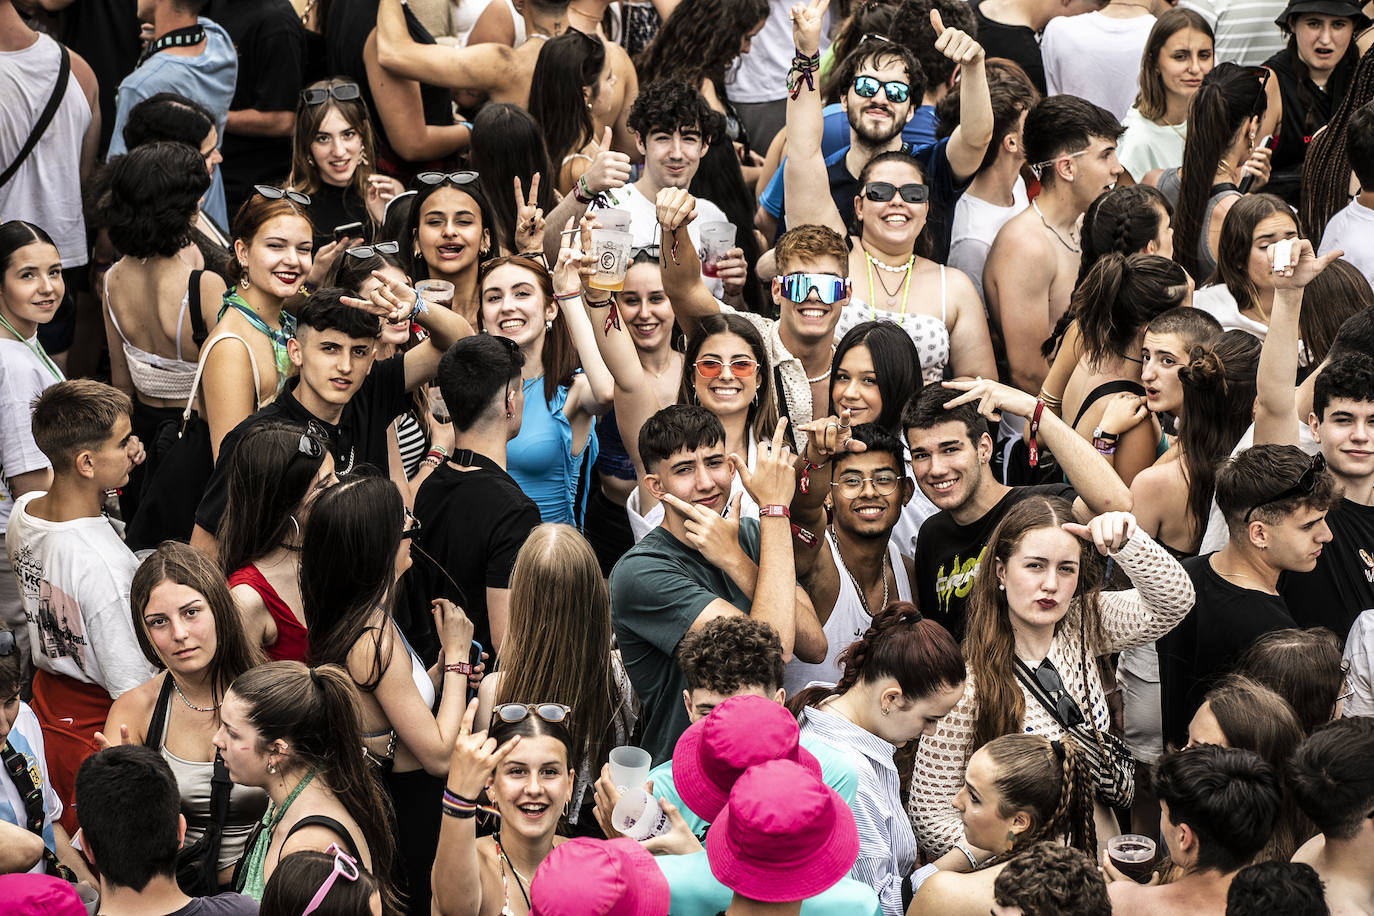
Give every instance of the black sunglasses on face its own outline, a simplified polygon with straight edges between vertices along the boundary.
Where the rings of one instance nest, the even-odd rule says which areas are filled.
[[[1243,520],[1247,524],[1251,519],[1252,514],[1259,508],[1294,497],[1311,495],[1319,478],[1326,468],[1326,462],[1322,454],[1318,453],[1312,457],[1309,467],[1305,470],[1296,483],[1276,495],[1264,499],[1252,505],[1247,511]]]
[[[285,198],[303,206],[309,206],[311,202],[309,195],[296,191],[265,185],[254,185],[254,191],[265,198],[273,200]]]
[[[359,85],[354,82],[346,82],[338,85],[321,88],[306,88],[301,91],[300,98],[305,104],[313,106],[323,103],[331,96],[338,101],[347,101],[359,99],[362,95]]]
[[[465,170],[451,173],[432,171],[421,172],[416,175],[417,180],[426,185],[433,186],[447,182],[459,185],[466,185],[477,181],[480,175],[475,171]]]
[[[1058,716],[1069,727],[1075,726],[1085,721],[1083,712],[1073,697],[1069,694],[1061,677],[1057,670],[1049,660],[1045,659],[1033,672],[1037,682],[1055,703]]]
[[[358,259],[366,259],[378,254],[397,254],[399,250],[399,243],[395,241],[384,241],[368,245],[357,246],[345,250],[345,255]]]
[[[865,184],[864,195],[868,200],[876,202],[888,202],[898,193],[905,202],[915,204],[927,201],[929,197],[929,186],[918,183],[908,183],[897,186],[889,182],[877,181]]]

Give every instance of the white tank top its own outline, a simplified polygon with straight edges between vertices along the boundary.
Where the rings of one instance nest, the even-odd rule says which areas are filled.
[[[871,623],[871,616],[865,611],[854,583],[847,572],[832,533],[827,529],[825,539],[837,569],[840,583],[835,605],[823,628],[829,646],[824,662],[817,664],[801,662],[795,658],[785,666],[784,685],[787,695],[791,696],[811,682],[834,684],[839,681],[841,674],[839,657],[851,644],[861,638]],[[890,596],[890,600],[912,601],[911,588],[897,544],[890,539],[888,546],[888,554],[896,581],[896,596]]]
[[[56,242],[64,269],[87,264],[86,235],[78,177],[82,141],[93,115],[76,75],[70,74],[63,99],[39,142],[9,182],[0,191],[0,221],[23,219],[43,228]],[[57,41],[41,33],[35,43],[22,51],[0,52],[0,135],[0,162],[7,166],[20,151],[52,94],[59,69],[60,51]]]

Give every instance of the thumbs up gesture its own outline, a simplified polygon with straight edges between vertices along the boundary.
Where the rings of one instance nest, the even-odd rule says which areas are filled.
[[[936,37],[935,49],[957,64],[968,65],[981,61],[984,57],[984,48],[971,36],[958,28],[945,28],[939,9],[930,9],[930,21]]]
[[[628,182],[630,175],[630,158],[625,154],[615,151],[611,148],[612,136],[612,127],[606,127],[601,142],[601,149],[583,175],[587,187],[594,195],[610,190],[622,187]]]

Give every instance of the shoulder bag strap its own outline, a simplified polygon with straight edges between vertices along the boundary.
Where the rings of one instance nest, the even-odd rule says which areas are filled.
[[[1024,662],[1017,658],[1015,662],[1015,673],[1018,679],[1066,733],[1074,734],[1074,730],[1058,715],[1057,706],[1034,677],[1032,673]]]
[[[70,55],[65,45],[59,44],[60,60],[58,75],[53,91],[27,139],[15,158],[0,176],[0,188],[7,184],[32,152],[40,140],[53,119],[65,95],[70,75]]]
[[[242,343],[246,350],[251,364],[255,394],[255,409],[261,402],[258,367],[255,356],[249,343],[238,335],[228,332],[214,336],[200,352],[198,365],[193,381],[193,387],[182,416],[181,433],[184,433],[191,414],[196,397],[200,390],[202,376],[209,354],[216,344],[225,339],[234,339]]]
[[[336,833],[347,844],[349,853],[356,856],[358,851],[350,832],[344,826],[341,822],[331,817],[323,815],[311,815],[303,818],[294,824],[283,839],[282,848],[290,837],[300,830],[312,826],[320,826],[325,827]]]
[[[196,269],[191,272],[188,284],[188,306],[193,332],[193,341],[199,349],[208,337],[208,331],[201,308],[201,280],[204,270]]]
[[[160,689],[144,740],[144,746],[157,750],[161,750],[171,695],[174,685],[170,671],[166,676]]]

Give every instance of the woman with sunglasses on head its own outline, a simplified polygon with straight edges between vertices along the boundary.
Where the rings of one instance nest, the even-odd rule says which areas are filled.
[[[392,453],[388,471],[392,479],[406,496],[407,505],[413,504],[413,495],[441,460],[454,450],[453,425],[438,420],[430,409],[430,384],[422,384],[412,393],[410,409],[395,420],[391,431]],[[410,280],[397,241],[384,241],[348,249],[337,262],[335,272],[328,282],[329,286],[347,289],[361,299],[368,300],[385,284],[374,272],[391,284],[410,285]],[[393,321],[383,318],[381,334],[376,343],[376,360],[384,360],[409,347],[414,329],[408,319]]]
[[[419,526],[394,485],[384,477],[352,477],[323,492],[311,508],[301,556],[300,583],[312,664],[337,665],[349,673],[361,696],[362,745],[379,766],[397,816],[396,842],[405,880],[401,887],[417,912],[428,912],[428,867],[432,863],[439,830],[437,801],[465,705],[473,624],[459,608],[443,598],[432,602],[435,629],[441,646],[440,662],[428,670],[406,640],[391,614],[397,582],[411,563],[410,542]],[[442,700],[434,706],[442,683]]]
[[[952,804],[962,822],[967,845],[992,854],[975,866],[976,858],[954,864],[974,867],[970,873],[945,868],[926,872],[908,910],[909,916],[979,916],[996,911],[993,885],[1006,866],[1039,842],[1062,843],[1097,859],[1098,847],[1094,820],[1092,775],[1084,752],[1072,738],[1052,739],[1036,734],[1007,734],[992,740],[972,755],[962,785]]]
[[[283,857],[265,887],[258,911],[259,916],[384,916],[379,885],[369,872],[359,864],[356,858],[334,844],[326,852],[300,851]]]
[[[1149,172],[1180,165],[1183,158],[1189,103],[1214,63],[1214,42],[1212,29],[1200,14],[1191,9],[1175,8],[1162,13],[1152,27],[1141,58],[1139,74],[1139,90],[1134,103],[1122,121],[1125,132],[1118,141],[1117,156],[1123,167],[1139,183],[1146,183]]]
[[[1264,67],[1272,77],[1265,88],[1268,104],[1261,126],[1260,136],[1274,135],[1277,140],[1272,159],[1273,172],[1268,190],[1294,207],[1299,203],[1302,166],[1310,140],[1339,107],[1352,82],[1360,54],[1354,36],[1371,23],[1358,0],[1291,0],[1274,22],[1288,37],[1285,48],[1265,61]]]
[[[592,326],[582,302],[583,277],[592,275],[591,256],[582,252],[590,246],[586,228],[576,233],[569,228],[552,277],[541,263],[527,256],[500,257],[483,265],[480,283],[480,326],[483,331],[515,341],[525,359],[522,371],[524,403],[520,433],[507,445],[507,471],[538,506],[543,521],[580,525],[585,517],[585,485],[597,452],[594,421],[611,406],[614,381],[598,349]],[[584,493],[580,505],[577,500],[579,489]]]
[[[452,173],[421,172],[412,186],[416,192],[405,232],[399,239],[403,254],[411,259],[410,274],[417,281],[427,279],[447,281],[455,285],[451,308],[476,328],[478,323],[478,275],[481,264],[496,251],[495,234],[497,230],[476,172],[465,171]]]
[[[440,913],[464,913],[479,916],[523,916],[530,912],[529,881],[550,851],[564,840],[557,831],[570,806],[576,781],[574,763],[578,753],[567,719],[574,711],[565,705],[508,703],[495,706],[488,728],[473,732],[477,704],[475,700],[467,707],[451,756],[441,810],[444,815],[432,876],[434,904]],[[492,836],[476,837],[476,816],[483,791],[498,819],[498,828]]]
[[[963,826],[952,804],[973,753],[996,737],[1027,731],[1057,740],[1071,730],[1080,742],[1092,741],[1111,770],[1120,773],[1101,733],[1108,731],[1110,715],[1098,657],[1150,642],[1178,625],[1195,602],[1192,582],[1180,564],[1139,529],[1129,512],[1100,514],[1085,525],[1076,523],[1072,505],[1061,497],[1028,497],[1011,509],[995,529],[985,549],[969,598],[964,651],[971,673],[961,699],[917,751],[910,813],[923,847],[932,856],[943,855],[963,837]],[[962,404],[980,399],[983,412],[1031,396],[992,382],[946,384],[971,387]],[[1126,591],[1102,591],[1103,572],[1099,554],[1110,558],[1136,587]],[[1119,832],[1099,789],[1096,831],[1100,843]]]
[[[225,693],[236,677],[264,661],[257,646],[246,638],[240,616],[220,570],[209,556],[180,542],[165,541],[142,562],[132,581],[130,599],[136,633],[143,653],[161,673],[118,698],[109,711],[103,735],[96,736],[101,744],[145,744],[158,750],[171,767],[179,789],[188,829],[183,849],[200,841],[211,821],[217,751],[211,740],[219,726],[218,712]],[[235,785],[230,788],[229,803],[214,869],[219,874],[214,888],[199,888],[206,893],[229,884],[249,837],[267,805],[266,793],[257,788]]]
[[[902,151],[889,151],[870,158],[859,174],[860,194],[854,199],[852,215],[859,231],[851,240],[848,273],[854,285],[834,332],[839,336],[861,321],[885,319],[899,323],[916,344],[926,382],[939,381],[947,364],[956,376],[998,377],[983,304],[967,275],[915,253],[930,250],[923,236],[930,210],[930,190],[920,163]],[[849,214],[841,213],[832,198],[821,146],[820,94],[804,87],[789,103],[785,209],[789,226],[816,222],[848,236]],[[813,54],[818,46],[821,20],[815,9],[804,10],[793,18],[794,38],[800,55]]]
[[[274,660],[304,660],[309,657],[305,618],[300,587],[300,570],[303,535],[311,505],[320,491],[336,483],[333,460],[320,433],[286,423],[267,423],[250,428],[231,456],[227,484],[227,502],[218,537],[218,560],[240,610],[249,642]]]
[[[478,691],[477,721],[489,721],[494,708],[523,697],[562,703],[578,710],[577,718],[565,720],[577,752],[574,789],[567,821],[574,835],[600,836],[594,817],[593,783],[613,748],[630,743],[638,713],[634,691],[613,642],[608,591],[595,555],[587,541],[570,526],[542,524],[535,528],[519,551],[510,578],[510,618],[502,649],[502,670],[484,679]]]
[[[220,726],[213,739],[235,783],[265,789],[271,801],[235,877],[236,890],[259,901],[281,859],[297,851],[325,851],[336,845],[354,857],[380,883],[385,915],[406,912],[391,878],[395,849],[391,831],[393,813],[370,764],[356,746],[361,729],[359,692],[347,673],[333,664],[312,668],[292,660],[259,665],[235,678],[220,705]]]
[[[1259,126],[1267,102],[1257,68],[1245,68],[1224,61],[1208,73],[1193,96],[1189,109],[1189,128],[1181,167],[1163,170],[1155,184],[1174,205],[1174,257],[1198,284],[1208,281],[1216,266],[1217,246],[1225,216],[1240,198],[1239,184],[1252,175],[1257,187],[1268,179],[1270,151],[1259,145]]]
[[[677,402],[683,371],[683,354],[672,346],[676,319],[664,288],[657,247],[633,250],[622,290],[614,294],[618,315],[633,345],[643,371],[641,382],[648,381],[652,394],[653,411]],[[600,486],[589,496],[584,533],[596,552],[604,574],[608,575],[618,559],[635,541],[625,506],[637,485],[637,474],[614,408],[601,417],[597,424],[598,452],[595,466]],[[610,359],[603,349],[603,358]]]
[[[382,220],[386,202],[404,189],[397,179],[372,171],[375,160],[370,118],[358,83],[334,78],[312,84],[301,91],[293,138],[292,165],[287,187],[310,196],[309,212],[316,230],[315,245],[320,250],[332,241],[341,241],[346,246],[372,240],[377,226]],[[340,235],[335,228],[360,223]]]

